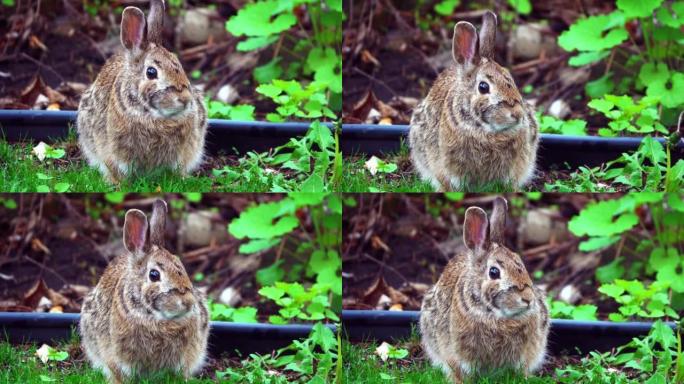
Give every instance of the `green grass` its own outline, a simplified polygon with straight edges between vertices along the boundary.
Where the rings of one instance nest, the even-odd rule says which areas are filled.
[[[57,347],[60,351],[69,351],[69,356],[64,362],[50,361],[45,365],[36,355],[37,345],[22,346],[15,346],[3,341],[0,345],[0,382],[4,383],[43,384],[48,382],[71,384],[94,384],[99,383],[106,384],[107,382],[103,374],[99,371],[92,369],[83,357],[76,359],[71,354],[80,354],[78,344],[72,342],[63,344]],[[158,383],[165,383],[176,384],[186,383],[185,378],[169,373],[162,373],[129,381],[132,383],[143,383],[147,384]],[[196,384],[207,383],[215,383],[215,380],[193,378],[187,382]]]
[[[422,356],[409,356],[405,359],[397,359],[389,358],[385,363],[376,355],[375,349],[378,345],[354,344],[344,341],[343,346],[344,378],[350,383],[362,382],[368,384],[406,383],[425,384],[447,384],[452,383],[441,370],[433,366]],[[465,383],[480,384],[506,383],[510,384],[535,383],[557,383],[552,377],[534,377],[526,378],[519,373],[508,371],[502,371],[479,377],[466,379]],[[411,343],[416,344],[409,341],[408,350],[417,349],[411,347]]]
[[[33,147],[32,143],[12,144],[0,138],[0,163],[4,165],[0,170],[0,190],[7,192],[41,192],[46,186],[50,192],[108,192],[117,190],[135,192],[211,192],[264,192],[272,190],[277,185],[289,184],[289,186],[296,185],[297,180],[288,180],[282,173],[276,172],[269,173],[264,172],[258,160],[253,158],[231,168],[232,174],[225,174],[217,176],[195,175],[184,178],[171,170],[160,169],[145,175],[132,176],[124,180],[117,186],[108,183],[95,168],[89,167],[83,159],[68,159],[68,155],[61,159],[46,159],[41,163],[31,152]],[[65,142],[56,144],[52,147],[67,148],[74,143]]]

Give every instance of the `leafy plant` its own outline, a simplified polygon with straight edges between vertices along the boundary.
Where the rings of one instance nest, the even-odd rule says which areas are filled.
[[[547,133],[568,135],[581,136],[587,135],[586,128],[587,123],[583,120],[575,119],[564,121],[551,116],[538,114],[537,119],[539,123],[539,128],[541,133]]]
[[[316,321],[326,319],[339,322],[339,318],[331,308],[331,304],[328,293],[330,292],[331,288],[330,284],[322,284],[318,283],[313,285],[309,288],[304,288],[300,283],[294,283],[276,282],[275,285],[264,287],[259,290],[259,294],[273,301],[282,308],[278,311],[279,315],[273,315],[269,316],[269,321],[274,324],[286,324],[296,319],[311,321]]]
[[[255,107],[251,105],[229,105],[217,100],[209,100],[208,97],[205,101],[207,108],[207,113],[209,118],[226,119],[240,121],[255,121],[254,115]]]
[[[636,316],[643,318],[658,318],[666,316],[676,319],[680,316],[671,308],[668,289],[670,283],[658,281],[654,282],[647,287],[640,281],[634,280],[629,281],[620,279],[616,279],[614,283],[610,284],[604,284],[599,287],[600,292],[614,299],[620,306],[618,309],[619,313],[610,313],[608,318],[612,321],[623,321]]]
[[[602,113],[611,120],[608,124],[608,128],[600,128],[598,132],[600,136],[616,136],[623,132],[643,134],[647,134],[657,132],[667,135],[668,131],[659,121],[660,118],[657,106],[659,98],[647,97],[643,97],[636,103],[628,96],[617,96],[608,94],[598,99],[594,99],[589,102],[588,106]]]
[[[210,315],[210,319],[213,321],[223,321],[245,323],[257,323],[257,309],[249,306],[236,308],[229,307],[221,303],[215,303],[210,300],[208,303]]]
[[[684,23],[684,1],[666,2],[659,0],[616,0],[616,10],[608,14],[591,16],[577,20],[569,29],[561,34],[558,39],[559,45],[568,52],[579,52],[568,61],[571,66],[582,66],[603,60],[610,56],[605,73],[598,81],[587,87],[587,94],[594,97],[613,91],[616,83],[610,70],[612,64],[619,64],[625,68],[627,75],[620,82],[620,91],[626,93],[630,84],[638,90],[645,90],[645,94],[658,100],[666,108],[675,109],[684,104],[684,75],[681,61],[676,60],[684,51],[684,34],[679,30]],[[644,47],[637,46],[635,40],[630,38],[630,32],[626,29],[629,25],[638,27],[643,35]],[[639,74],[631,77],[630,73]]]
[[[275,103],[279,105],[276,109],[277,113],[269,113],[266,117],[269,121],[282,122],[292,117],[308,119],[318,119],[324,117],[336,119],[336,114],[328,107],[329,99],[324,91],[326,87],[324,83],[314,81],[304,87],[297,81],[293,80],[287,81],[275,79],[267,84],[263,84],[256,88],[256,91],[272,99]]]
[[[562,319],[585,320],[598,320],[596,314],[598,308],[594,305],[589,304],[577,305],[579,306],[572,305],[560,300],[551,300],[549,306],[550,316],[553,318]]]
[[[293,381],[320,384],[335,382],[335,368],[338,358],[338,341],[331,329],[320,323],[315,323],[309,337],[303,340],[295,340],[292,344],[276,351],[271,355],[261,355],[252,354],[246,359],[242,361],[242,368],[228,368],[222,371],[217,371],[216,375],[218,379],[251,384],[275,384],[288,383]],[[276,367],[292,374],[293,378],[270,374],[272,367]]]
[[[342,95],[341,59],[337,45],[341,42],[342,4],[341,0],[297,0],[286,2],[274,0],[260,0],[253,3],[248,3],[226,22],[226,29],[235,36],[244,36],[248,38],[237,45],[238,51],[251,51],[264,48],[273,44],[279,42],[274,59],[255,70],[255,78],[262,83],[267,83],[271,80],[285,76],[285,79],[300,78],[299,74],[308,75],[335,94]],[[299,22],[296,10],[305,6],[312,25],[312,32],[305,31]],[[286,69],[281,66],[285,61],[278,55],[281,51],[285,51],[298,60],[292,61]],[[298,25],[303,31],[292,30]],[[283,44],[284,39],[291,44]]]

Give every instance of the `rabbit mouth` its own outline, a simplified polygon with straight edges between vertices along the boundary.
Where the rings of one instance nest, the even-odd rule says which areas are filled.
[[[182,318],[190,312],[190,306],[183,302],[181,299],[176,298],[162,297],[164,296],[156,298],[153,302],[152,305],[156,312],[160,314],[163,319],[168,320],[177,320]]]

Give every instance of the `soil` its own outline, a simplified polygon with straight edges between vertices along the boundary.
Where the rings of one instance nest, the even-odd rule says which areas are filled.
[[[84,295],[98,280],[109,260],[124,253],[121,237],[124,211],[134,207],[149,213],[154,198],[129,194],[124,202],[117,204],[108,203],[102,194],[22,194],[1,196],[16,200],[17,209],[0,208],[0,233],[4,233],[7,241],[0,244],[0,311],[33,311],[51,308],[38,308],[38,299],[43,296],[50,297],[56,293],[66,298],[61,309],[65,312],[78,312]],[[239,241],[226,233],[227,224],[250,204],[278,200],[282,196],[277,194],[203,194],[200,203],[187,203],[185,208],[173,208],[174,201],[183,200],[182,196],[170,194],[164,197],[170,207],[166,236],[166,245],[170,252],[180,255],[190,278],[201,272],[205,277],[195,285],[206,288],[210,297],[217,298],[226,287],[233,287],[240,297],[235,306],[256,306],[264,318],[276,311],[276,306],[262,302],[254,277],[256,270],[272,264],[276,251],[269,251],[247,256],[238,254]],[[214,210],[219,214],[212,221],[212,228],[219,233],[210,244],[189,246],[181,235],[181,218],[191,212]],[[294,248],[303,231],[299,228],[285,245],[287,249]]]
[[[464,251],[462,239],[462,222],[465,208],[475,205],[491,212],[492,195],[467,195],[462,201],[452,202],[441,195],[427,194],[368,194],[354,194],[357,206],[346,208],[343,220],[343,308],[348,309],[380,309],[419,310],[424,292],[437,281],[447,261]],[[601,194],[545,194],[538,200],[530,200],[523,194],[508,194],[509,213],[506,231],[506,244],[521,256],[530,274],[537,277],[535,283],[545,288],[555,296],[562,287],[571,286],[578,290],[580,297],[579,302],[598,305],[599,318],[605,318],[614,308],[599,297],[594,280],[595,269],[609,260],[612,251],[602,253],[583,254],[576,251],[579,240],[565,230],[568,220],[579,212],[592,199],[604,199]],[[557,206],[551,217],[553,229],[545,243],[527,238],[526,232],[520,230],[526,212]]]

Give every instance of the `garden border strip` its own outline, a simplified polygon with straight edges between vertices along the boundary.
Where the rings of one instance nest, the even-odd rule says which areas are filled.
[[[549,169],[551,165],[565,169],[564,163],[568,163],[573,169],[583,165],[585,166],[594,167],[616,159],[624,152],[637,150],[643,138],[637,137],[622,137],[610,138],[594,136],[573,136],[554,134],[541,134],[540,145],[538,155],[539,166],[544,169]],[[342,153],[348,154],[358,154],[362,153],[379,156],[386,153],[399,151],[401,139],[406,140],[409,129],[407,125],[343,124],[340,139]],[[680,142],[671,154],[673,161],[684,158],[684,142]],[[664,138],[657,138],[662,143],[666,142]]]
[[[294,340],[308,337],[314,325],[305,324],[275,325],[260,323],[236,323],[216,321],[212,321],[210,327],[209,350],[214,357],[218,357],[223,352],[231,353],[238,349],[244,358],[251,353],[268,353],[288,345]],[[72,326],[75,330],[81,315],[75,314],[38,313],[32,312],[0,312],[0,340],[8,340],[11,344],[30,343],[47,343],[70,340]],[[332,325],[326,325],[335,333],[337,328]]]
[[[209,153],[216,154],[222,152],[226,154],[243,154],[250,151],[264,152],[287,143],[291,138],[304,136],[312,123],[289,122],[276,123],[257,121],[234,121],[218,119],[208,119],[208,132],[206,140],[206,148]],[[0,110],[0,136],[11,142],[21,141],[27,139],[31,139],[37,143],[41,141],[50,142],[67,137],[69,130],[69,126],[75,126],[77,111],[17,110]],[[330,128],[333,124],[326,123]]]
[[[641,322],[628,322],[620,323],[605,321],[583,321],[556,319],[552,319],[548,343],[549,349],[555,356],[562,353],[571,354],[586,354],[590,351],[596,350],[604,352],[627,343],[635,337],[646,336],[653,323]],[[371,340],[380,341],[391,341],[409,338],[412,326],[418,327],[419,311],[349,310],[343,310],[341,318],[343,331],[346,338],[353,342],[359,342]],[[675,328],[675,323],[668,323],[671,327]]]

